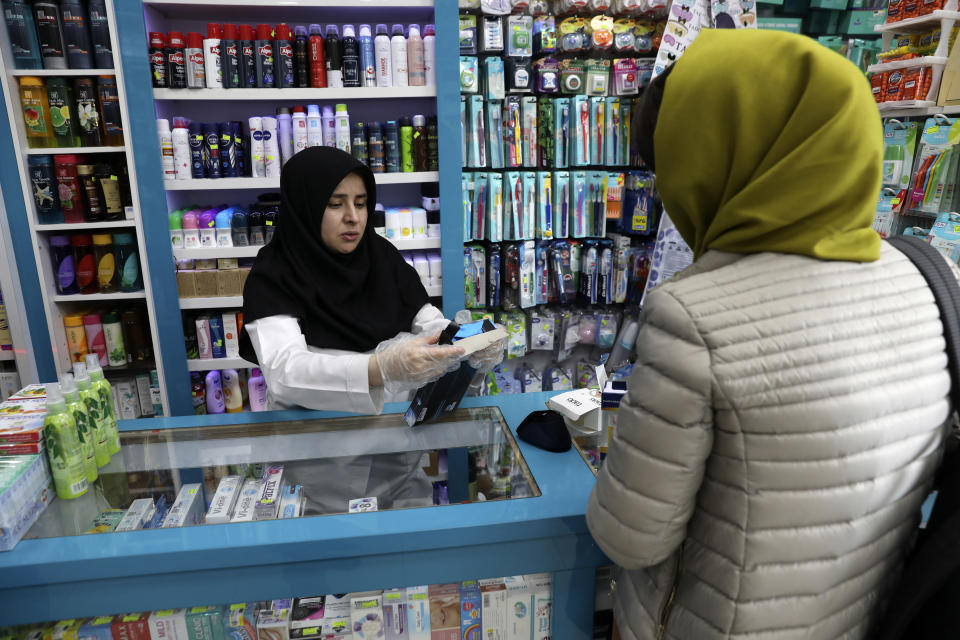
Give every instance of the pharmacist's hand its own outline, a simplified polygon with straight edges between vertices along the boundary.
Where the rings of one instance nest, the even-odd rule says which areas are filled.
[[[427,337],[408,337],[387,341],[378,345],[375,355],[376,362],[384,388],[390,394],[419,388],[430,382],[437,380],[446,373],[457,369],[464,350],[460,347],[436,344],[440,334]]]
[[[470,355],[468,361],[471,366],[482,373],[487,373],[503,361],[506,349],[508,337],[503,338],[485,348]]]

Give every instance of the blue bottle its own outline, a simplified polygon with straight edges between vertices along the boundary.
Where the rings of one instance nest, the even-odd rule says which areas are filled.
[[[237,177],[237,157],[236,148],[234,144],[233,127],[232,122],[223,122],[219,124],[220,144],[219,150],[220,154],[220,161],[221,177]]]
[[[214,358],[226,358],[224,332],[222,318],[219,314],[212,314],[209,319],[211,338],[211,347]]]
[[[387,173],[401,172],[401,158],[400,153],[399,130],[397,121],[391,120],[386,123],[384,131],[385,164]]]
[[[360,52],[360,63],[362,79],[362,85],[366,87],[376,87],[376,69],[374,41],[372,31],[369,24],[361,24],[359,28],[359,34],[358,41]]]
[[[238,121],[231,121],[231,130],[233,137],[233,144],[236,155],[236,175],[241,177],[247,175],[246,162],[246,147],[245,138],[243,134],[242,123]]]
[[[99,69],[112,69],[114,65],[106,8],[104,0],[90,0],[88,6],[88,12],[90,36],[93,51],[95,67]]]
[[[40,224],[54,224],[63,223],[64,219],[59,200],[57,184],[52,157],[48,155],[30,156],[28,162],[31,185],[37,213],[37,219]]]
[[[195,179],[201,179],[206,177],[204,153],[204,142],[203,123],[195,122],[191,122],[188,127],[188,135],[191,157],[191,176]]]
[[[203,126],[203,156],[206,174],[206,177],[213,179],[222,177],[221,171],[220,146],[220,137],[218,125],[214,123],[205,123]]]
[[[87,9],[80,0],[62,0],[61,5],[62,28],[64,41],[64,46],[68,62],[69,68],[74,69],[88,69],[93,68],[93,54],[90,40]]]
[[[21,0],[3,0],[2,5],[11,46],[15,69],[43,69],[41,54],[32,12],[29,6]]]

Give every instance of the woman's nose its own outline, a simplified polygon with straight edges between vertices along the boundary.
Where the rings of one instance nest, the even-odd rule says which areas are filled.
[[[343,218],[345,222],[349,222],[354,223],[359,221],[359,213],[357,208],[352,204],[348,204],[345,206],[345,210]]]

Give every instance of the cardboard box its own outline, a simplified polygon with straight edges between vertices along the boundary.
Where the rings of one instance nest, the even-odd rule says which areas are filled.
[[[460,639],[465,640],[482,640],[483,636],[481,620],[482,609],[480,588],[476,581],[466,581],[460,583]]]
[[[852,10],[844,13],[840,19],[838,29],[840,33],[852,35],[873,35],[875,26],[885,23],[886,14],[885,10],[881,10],[863,9],[864,10]]]
[[[382,594],[377,592],[358,594],[352,594],[351,601],[351,617],[353,640],[376,640],[384,637],[385,633],[382,604],[383,604]]]
[[[230,522],[237,501],[241,492],[242,480],[241,476],[224,476],[220,481],[205,518],[205,524],[218,524]]]
[[[204,502],[202,485],[198,483],[183,484],[174,503],[163,522],[162,528],[173,528],[201,524],[204,513]]]
[[[189,640],[224,640],[222,613],[219,607],[213,606],[203,606],[190,608],[186,614],[187,627]]]
[[[156,611],[150,614],[149,621],[151,640],[189,640],[186,622],[186,609],[176,609],[174,610],[166,610]]]
[[[409,640],[431,640],[431,615],[429,597],[429,586],[422,586],[410,587],[406,589],[407,597],[407,627]]]
[[[132,613],[134,614],[118,615],[114,617],[111,626],[113,640],[151,640],[149,624],[149,613]]]
[[[233,269],[229,270],[216,270],[219,296],[242,296],[242,289],[241,278],[239,269]]]
[[[401,588],[384,591],[383,598],[383,611],[385,634],[385,640],[408,640],[407,625],[406,596],[406,589]]]
[[[196,271],[192,270],[176,271],[177,288],[179,297],[184,298],[198,297],[196,275]]]
[[[513,576],[504,579],[507,589],[507,604],[508,620],[506,640],[529,640],[532,632],[532,623],[533,613],[531,609],[531,599],[532,591],[522,576]]]
[[[83,624],[82,620],[69,619],[60,621],[45,631],[43,635],[43,640],[77,640],[78,636],[78,631]]]
[[[265,472],[260,491],[254,511],[254,520],[269,520],[276,519],[282,497],[281,493],[283,473],[284,469],[283,465],[271,465]]]
[[[429,586],[429,593],[431,628],[431,640],[458,640],[460,635],[460,596],[458,584],[453,583],[434,585]]]
[[[349,594],[342,597],[338,597],[334,595],[328,595],[325,600],[324,618],[321,632],[324,640],[344,638],[352,638],[351,598]]]
[[[251,271],[251,268],[238,268],[240,280],[240,285],[241,293],[245,285],[247,279]]]
[[[258,640],[289,640],[289,610],[278,610],[266,609],[259,611],[257,619],[257,634]]]
[[[255,605],[242,603],[231,604],[224,612],[224,633],[226,637],[233,639],[244,638],[253,639],[257,639],[257,633],[255,616],[256,614],[256,609]]]
[[[550,640],[552,635],[552,615],[553,611],[552,600],[552,573],[543,573],[526,576],[526,580],[532,591],[531,598],[533,614],[532,628],[533,632],[532,640]]]
[[[482,613],[483,637],[487,640],[505,640],[507,633],[507,591],[506,586],[502,578],[479,580],[479,586],[482,597]]]
[[[230,522],[248,522],[254,520],[254,514],[258,496],[260,492],[261,481],[257,479],[248,479],[244,483],[232,516]]]
[[[78,629],[78,640],[113,640],[112,627],[113,616],[106,616],[87,620],[85,624]]]
[[[219,270],[233,270],[238,269],[239,265],[238,258],[234,257],[230,257],[226,258],[217,258],[216,268]]]
[[[325,607],[325,596],[295,598],[292,605],[289,625],[290,629],[290,638],[295,639],[306,639],[319,637],[323,622]]]
[[[219,282],[218,271],[213,270],[209,271],[195,271],[194,275],[196,286],[196,297],[215,297],[219,296]]]

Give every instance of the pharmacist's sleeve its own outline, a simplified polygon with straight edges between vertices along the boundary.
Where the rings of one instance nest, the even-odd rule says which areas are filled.
[[[587,507],[587,524],[598,545],[618,565],[627,569],[637,569],[655,565],[666,559],[685,539],[713,441],[712,374],[708,349],[685,308],[668,292],[656,289],[648,296],[636,348],[638,358],[628,384],[628,390],[619,408],[616,427],[612,431],[607,455]]]
[[[415,317],[412,323],[411,332],[416,335],[421,334],[430,336],[438,334],[446,328],[450,321],[444,317],[442,311],[433,305],[428,303],[423,306]]]
[[[332,355],[313,352],[309,350],[296,318],[286,314],[261,318],[245,326],[257,355],[272,400],[287,405],[294,405],[310,409],[340,411],[364,414],[380,414],[383,408],[383,388],[369,386],[368,370],[369,354]]]

